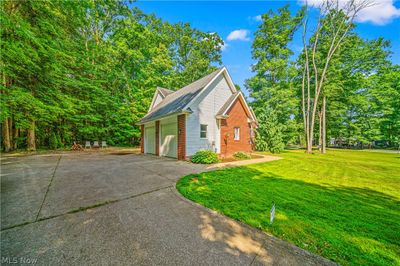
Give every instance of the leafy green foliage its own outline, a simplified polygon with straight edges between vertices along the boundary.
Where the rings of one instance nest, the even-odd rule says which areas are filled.
[[[400,261],[399,246],[400,232],[397,227],[400,216],[400,167],[398,154],[336,150],[331,150],[326,154],[304,154],[304,149],[281,153],[282,160],[243,167],[221,170],[186,176],[177,183],[177,189],[186,197],[207,207],[279,237],[311,252],[321,255],[342,265],[397,265]],[[269,211],[273,202],[277,203],[274,224],[269,224]]]
[[[127,2],[110,0],[90,1],[7,1],[1,1],[1,33],[0,44],[2,49],[0,64],[2,81],[1,88],[1,124],[8,120],[11,126],[10,135],[19,134],[11,139],[16,144],[18,139],[27,139],[27,130],[34,130],[37,138],[33,140],[38,146],[55,148],[64,145],[71,145],[73,141],[98,140],[106,140],[112,145],[134,145],[139,143],[140,131],[136,124],[147,111],[157,86],[175,89],[211,72],[215,69],[215,65],[221,63],[221,48],[222,40],[217,34],[199,31],[188,24],[169,24],[152,15],[146,15],[136,8],[131,9]],[[48,132],[56,132],[56,137]]]
[[[390,43],[382,38],[371,40],[363,39],[354,32],[355,24],[350,24],[350,31],[328,64],[322,92],[315,105],[317,109],[315,127],[313,131],[314,139],[318,139],[319,123],[318,113],[322,108],[321,98],[326,97],[327,106],[326,110],[327,140],[334,139],[338,142],[361,145],[367,148],[374,140],[384,140],[395,146],[399,145],[399,110],[398,105],[399,67],[391,65],[389,60],[390,52]],[[256,143],[256,147],[261,150],[266,150],[270,147],[279,147],[275,152],[281,149],[280,141],[285,144],[294,143],[304,143],[303,133],[302,94],[303,67],[305,63],[305,50],[293,61],[291,49],[294,37],[302,38],[299,26],[305,14],[303,9],[293,16],[286,5],[275,12],[269,11],[261,16],[262,22],[256,32],[252,48],[252,55],[256,62],[253,66],[254,76],[246,81],[246,86],[249,90],[254,100],[251,104],[259,120],[259,126]],[[319,32],[315,57],[316,70],[319,76],[323,71],[332,38],[332,32],[340,27],[345,15],[336,10],[331,10],[322,16],[322,28]],[[310,78],[310,106],[314,107],[315,87],[315,77]],[[310,43],[314,43],[316,39],[315,33],[306,33],[310,38]],[[315,71],[310,57],[309,66],[313,77]],[[312,51],[311,47],[307,47],[310,55]]]
[[[238,151],[240,152],[236,152],[232,155],[236,158],[239,159],[251,159],[251,155],[245,152]]]
[[[49,142],[49,148],[54,149],[62,148],[63,146],[63,144],[62,144],[60,136],[54,132],[53,131],[50,135]]]
[[[201,164],[209,164],[216,163],[219,161],[218,156],[216,153],[210,150],[200,150],[193,155],[191,159],[191,162]]]
[[[284,146],[282,125],[278,122],[276,114],[272,109],[266,107],[263,111],[259,113],[258,117],[257,117],[259,125],[256,129],[256,139],[255,143],[256,145],[256,149],[260,151],[266,151],[268,150],[273,153],[278,153],[284,150]]]
[[[270,11],[262,15],[262,22],[255,34],[255,38],[252,47],[252,55],[256,62],[253,67],[254,76],[246,81],[246,86],[251,93],[251,97],[254,98],[252,105],[257,116],[263,118],[263,123],[267,123],[274,126],[274,130],[280,136],[274,139],[272,147],[281,146],[292,141],[298,133],[298,127],[292,118],[297,112],[297,101],[293,84],[293,80],[297,74],[294,66],[290,63],[289,59],[293,52],[289,49],[288,45],[300,23],[303,13],[302,9],[294,16],[291,15],[288,4],[278,10],[276,14]],[[266,147],[265,142],[267,138],[266,130],[259,130],[257,137],[262,138],[258,142],[258,147],[264,150]],[[273,113],[273,116],[266,115],[266,112]],[[260,126],[265,128],[265,124]],[[276,151],[281,150],[273,148]]]

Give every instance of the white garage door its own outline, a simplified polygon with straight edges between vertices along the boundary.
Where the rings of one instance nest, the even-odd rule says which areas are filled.
[[[171,124],[167,124],[161,125],[161,143],[160,152],[162,156],[174,157],[175,159],[177,156],[177,124],[175,123],[169,123]]]
[[[155,127],[145,127],[145,139],[144,152],[146,153],[155,154]]]

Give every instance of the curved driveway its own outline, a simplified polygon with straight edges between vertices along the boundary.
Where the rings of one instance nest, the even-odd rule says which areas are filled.
[[[20,157],[3,157],[1,163],[1,248],[2,264],[13,261],[22,262],[35,262],[39,265],[172,265],[249,265],[256,264],[293,265],[311,265],[332,264],[330,262],[247,226],[232,220],[182,198],[174,188],[175,183],[181,176],[207,170],[201,166],[169,159],[136,154],[84,153],[66,153],[61,155],[40,155]]]

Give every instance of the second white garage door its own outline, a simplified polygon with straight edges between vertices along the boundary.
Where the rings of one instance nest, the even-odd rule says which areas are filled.
[[[177,156],[177,124],[175,123],[171,123],[167,124],[161,125],[161,130],[160,151],[160,155],[163,156],[173,157],[176,158]]]
[[[147,153],[151,154],[155,154],[155,128],[154,126],[152,127],[145,127],[145,139],[144,152]]]

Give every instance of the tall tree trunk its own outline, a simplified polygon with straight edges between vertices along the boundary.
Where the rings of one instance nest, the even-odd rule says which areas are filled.
[[[307,124],[305,122],[307,139],[307,152],[312,153],[313,136],[318,103],[320,94],[323,93],[324,81],[328,72],[328,68],[331,60],[340,45],[341,45],[348,34],[349,30],[353,27],[353,22],[359,12],[365,8],[369,7],[373,4],[368,0],[357,1],[353,0],[349,1],[344,7],[339,7],[337,0],[323,0],[320,5],[318,20],[316,28],[313,34],[313,39],[309,39],[309,42],[314,41],[308,45],[306,41],[309,8],[306,2],[306,10],[305,17],[303,21],[303,32],[302,36],[305,56],[305,68],[306,72],[308,93],[307,96]],[[331,19],[339,19],[341,23],[336,27],[332,27],[330,43],[326,57],[323,58],[324,64],[323,68],[319,71],[316,60],[317,47],[319,42],[319,37],[324,25],[327,21],[322,16],[328,12],[325,11],[331,11],[331,8],[341,12],[334,12],[334,17]],[[309,89],[311,80],[313,80],[315,88],[313,101],[311,102]],[[310,73],[309,58],[310,56],[313,69],[313,73]],[[325,142],[326,133],[322,132],[323,138],[323,142]],[[323,152],[325,152],[325,144],[323,144]],[[344,18],[341,17],[343,13],[345,14]],[[310,48],[311,55],[308,54]],[[326,128],[323,124],[322,129]],[[303,80],[303,89],[305,83]],[[303,79],[305,76],[303,73]]]
[[[322,110],[318,112],[319,122],[319,137],[318,148],[321,153],[322,151],[322,130],[323,132],[322,119],[323,114]]]
[[[35,129],[35,123],[36,122],[32,121],[30,127],[27,131],[27,147],[28,151],[34,151],[36,150],[36,146]]]
[[[13,142],[14,143],[13,127],[13,124],[11,116],[9,119],[8,117],[8,127],[9,131],[10,143],[11,150],[12,150],[14,146]]]
[[[9,152],[11,149],[10,134],[9,127],[9,123],[8,119],[5,119],[3,123],[2,132],[3,143],[5,152]]]
[[[323,97],[322,110],[322,153],[326,153],[326,96]]]
[[[17,128],[14,129],[14,133],[13,140],[14,140],[13,144],[13,148],[15,151],[18,147],[18,143],[17,140],[19,136],[19,129]]]

